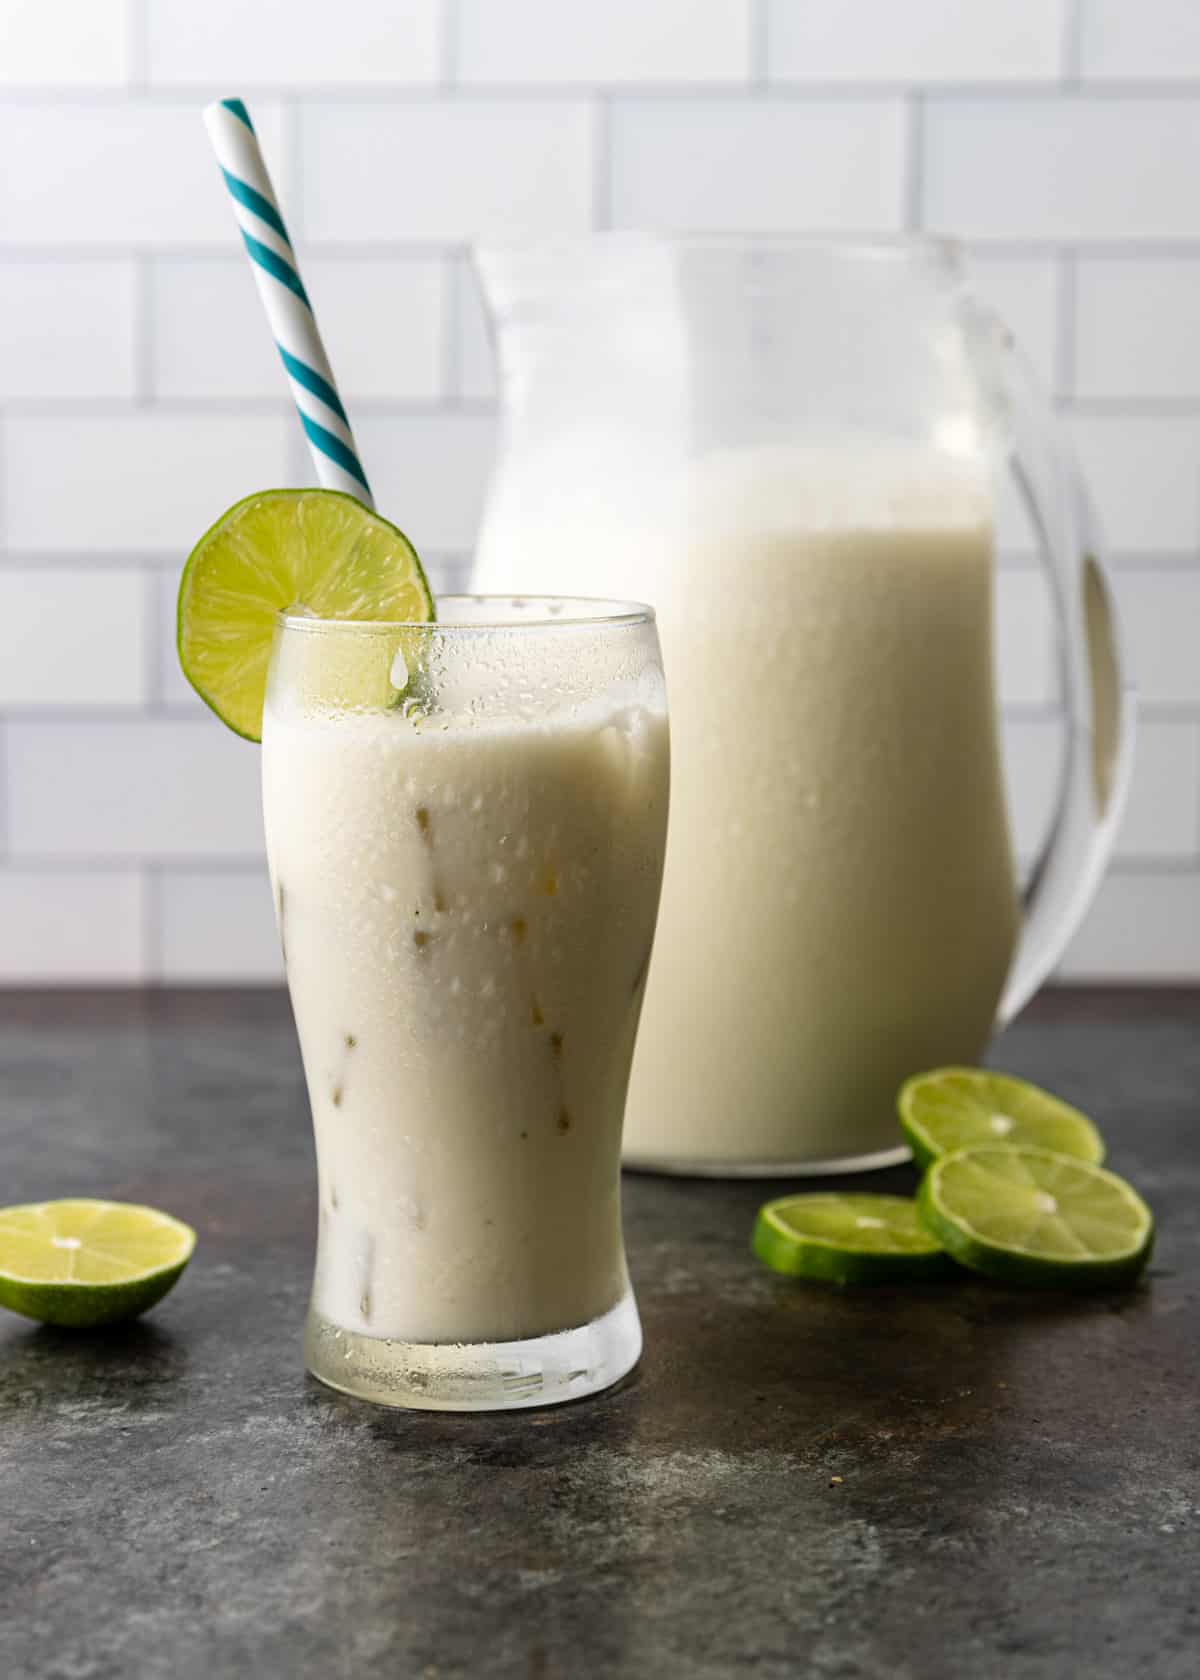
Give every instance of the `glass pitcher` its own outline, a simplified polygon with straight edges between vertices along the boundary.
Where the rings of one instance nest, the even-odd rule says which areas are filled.
[[[895,1115],[896,1089],[915,1070],[979,1060],[994,1024],[1008,1021],[1049,973],[1084,913],[1112,847],[1128,778],[1132,711],[1088,501],[1063,439],[1002,324],[966,294],[957,249],[930,239],[860,242],[614,235],[476,253],[499,347],[505,426],[473,575],[477,590],[643,597],[657,606],[672,715],[672,798],[665,885],[626,1117],[626,1162],[633,1166],[696,1174],[807,1174],[877,1166],[903,1158]],[[1055,600],[1066,728],[1063,780],[1052,830],[1023,894],[1017,886],[999,745],[992,630],[995,508],[1010,475],[1036,529]]]

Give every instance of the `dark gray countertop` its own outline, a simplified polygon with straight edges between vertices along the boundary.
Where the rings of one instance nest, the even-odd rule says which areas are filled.
[[[221,1680],[224,1676],[629,1677],[817,1676],[829,1679],[1194,1680],[1200,1647],[1200,994],[1048,994],[1000,1046],[996,1060],[1062,1091],[1103,1125],[1115,1168],[1131,1176],[1158,1212],[1161,1238],[1149,1281],[1133,1293],[1074,1302],[964,1283],[917,1293],[839,1293],[789,1284],[760,1270],[745,1247],[754,1207],[776,1186],[627,1179],[629,1254],[648,1341],[641,1369],[620,1391],[567,1408],[494,1417],[391,1413],[340,1398],[304,1378],[299,1353],[314,1221],[311,1152],[299,1062],[286,1005],[275,993],[0,998],[0,1202],[85,1193],[151,1201],[195,1224],[198,1253],[179,1289],[140,1325],[99,1336],[52,1332],[0,1313],[0,1674],[7,1680]],[[908,1189],[914,1175],[902,1168],[873,1178],[872,1188]]]

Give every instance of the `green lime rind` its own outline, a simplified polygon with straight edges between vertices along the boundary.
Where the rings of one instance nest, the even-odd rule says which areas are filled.
[[[752,1238],[753,1253],[771,1269],[787,1276],[840,1285],[905,1285],[942,1281],[955,1271],[944,1252],[920,1222],[913,1200],[898,1196],[825,1192],[788,1196],[765,1204],[758,1212]]]
[[[1042,1289],[1083,1290],[1132,1285],[1144,1269],[1153,1249],[1154,1223],[1148,1206],[1126,1181],[1098,1165],[1052,1151],[999,1144],[957,1151],[940,1157],[927,1171],[917,1194],[917,1209],[927,1230],[961,1266],[1001,1282]]]
[[[918,1165],[926,1168],[942,1155],[964,1148],[1000,1144],[1046,1149],[1096,1164],[1102,1163],[1106,1150],[1100,1134],[1088,1117],[1039,1087],[1020,1079],[982,1069],[948,1067],[912,1076],[900,1089],[897,1105],[901,1128]]]
[[[177,1282],[194,1252],[196,1232],[164,1212],[142,1206],[81,1198],[0,1209],[0,1306],[38,1322],[69,1328],[96,1328],[135,1318],[159,1302]]]
[[[180,579],[177,612],[177,648],[181,670],[199,695],[232,731],[253,742],[261,738],[263,700],[278,614],[291,609],[338,620],[425,623],[435,619],[434,599],[415,549],[401,531],[348,494],[320,489],[278,489],[258,492],[239,501],[217,520],[193,548]]]

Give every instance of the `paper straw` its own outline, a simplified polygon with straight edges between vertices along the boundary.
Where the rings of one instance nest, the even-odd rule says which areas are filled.
[[[327,488],[347,492],[371,508],[375,505],[318,330],[313,310],[299,273],[297,261],[246,105],[238,98],[228,98],[210,104],[204,111],[204,121],[224,177],[264,308],[285,369],[321,484]]]

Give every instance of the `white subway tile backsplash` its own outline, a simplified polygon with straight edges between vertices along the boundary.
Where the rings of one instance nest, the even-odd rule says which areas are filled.
[[[1200,197],[1193,189],[1200,170],[1200,100],[1189,98],[1014,97],[979,100],[958,96],[928,102],[924,120],[922,218],[924,226],[974,239],[1023,239],[1062,242],[1073,239],[1191,238],[1200,236]]]
[[[0,267],[0,404],[24,399],[131,398],[135,388],[135,267],[131,259],[69,263],[27,260]]]
[[[146,608],[146,577],[137,571],[0,569],[0,706],[138,706],[147,698],[148,638],[152,630]]]
[[[1129,570],[1117,574],[1113,582],[1132,680],[1142,701],[1148,703],[1200,703],[1200,571]]]
[[[830,82],[998,82],[1055,78],[1058,72],[1062,34],[1062,0],[1008,0],[996,5],[965,5],[959,0],[797,0],[768,0],[767,19],[769,71],[772,80]]]
[[[607,0],[599,7],[591,0],[506,0],[502,6],[491,0],[458,0],[458,79],[465,84],[519,84],[722,83],[746,81],[750,70],[751,0]]]
[[[131,34],[128,0],[6,0],[2,15],[3,39],[0,54],[0,88],[38,87],[59,88],[97,87],[125,82],[131,71]]]
[[[302,111],[303,228],[307,239],[318,241],[392,240],[460,241],[482,236],[508,239],[539,233],[582,231],[589,226],[592,188],[592,117],[584,101],[472,100],[468,101],[315,106]]]
[[[1105,80],[1173,79],[1200,76],[1200,6],[1189,0],[1080,0],[1080,73],[1084,79]]]
[[[1139,719],[1129,800],[1117,844],[1117,857],[1140,859],[1194,859],[1200,867],[1200,721],[1167,720],[1150,716]]]
[[[806,104],[774,99],[661,101],[618,99],[612,109],[611,201],[614,226],[682,231],[840,231],[899,228],[903,211],[904,145],[903,111],[899,100],[838,100]]]
[[[259,785],[259,752],[210,717],[197,719],[85,720],[11,720],[7,727],[8,845],[16,861],[105,856],[118,859],[218,856],[258,857],[263,849]]]
[[[304,278],[344,400],[431,400],[440,395],[443,330],[443,271],[439,259],[350,259],[302,254]],[[155,263],[152,293],[153,388],[157,396],[169,398],[289,399],[287,382],[246,260],[234,254],[227,259],[165,260]]]
[[[1200,874],[1118,874],[1110,874],[1102,884],[1081,930],[1073,942],[1058,973],[1066,980],[1194,980],[1200,967]]]
[[[4,421],[0,452],[9,545],[27,552],[117,553],[176,552],[182,558],[217,516],[234,501],[255,489],[287,482],[287,440],[294,417],[177,415],[145,411],[104,416],[16,416]]]
[[[279,983],[284,975],[270,883],[265,865],[243,871],[165,870],[158,885],[161,896],[161,980],[172,984],[237,983]]]
[[[0,985],[130,984],[146,979],[143,956],[144,886],[139,874],[133,870],[71,871],[1,867],[0,872]]]
[[[475,540],[485,489],[494,454],[496,427],[492,417],[472,414],[444,414],[425,416],[386,417],[367,414],[355,427],[380,511],[401,527],[420,551],[469,551]]]
[[[1019,349],[1030,362],[1045,391],[1053,390],[1057,381],[1058,298],[1059,276],[1055,258],[1016,258],[979,252],[968,256],[968,277],[973,294],[997,312],[1012,333]]]
[[[201,121],[199,102],[165,105],[88,102],[68,105],[18,103],[0,106],[0,155],[21,162],[0,172],[0,244],[14,246],[138,245],[157,248],[171,244],[232,246],[237,236],[232,210]],[[256,100],[252,111],[256,127],[285,206],[288,186],[278,108]]]
[[[1200,535],[1200,416],[1082,415],[1068,416],[1070,429],[1082,467],[1098,509],[1104,539],[1112,550],[1122,552],[1191,553]]]
[[[495,361],[464,243],[619,228],[839,233],[932,226],[966,241],[969,285],[1006,320],[1042,383],[1060,399],[1118,565],[1115,583],[1132,674],[1143,700],[1131,795],[1113,874],[1064,968],[1069,977],[1200,977],[1200,144],[1200,8],[1186,0],[1016,0],[976,7],[949,0],[517,0],[347,0],[333,21],[310,0],[10,0],[0,33],[0,289],[0,982],[277,980],[281,969],[262,857],[257,753],[224,732],[177,671],[174,623],[178,570],[197,535],[240,494],[314,476],[199,114],[209,97],[247,93],[381,507],[414,537],[437,591],[464,585],[497,431]],[[1052,819],[1061,743],[1053,619],[1029,518],[1009,484],[998,507],[997,670],[1017,842],[1026,872]]]
[[[996,630],[997,672],[1000,697],[1003,704],[1044,704],[1052,700],[1056,692],[1052,608],[1048,585],[1043,571],[1001,571],[997,573],[996,600]]]
[[[1081,259],[1076,282],[1075,395],[1085,398],[1156,399],[1200,399],[1200,258],[1140,259],[1119,257],[1110,259]]]
[[[225,89],[263,86],[429,84],[438,79],[440,0],[340,0],[336,13],[288,0],[205,0],[154,0],[146,7],[147,73],[151,85],[172,86],[219,82]]]

